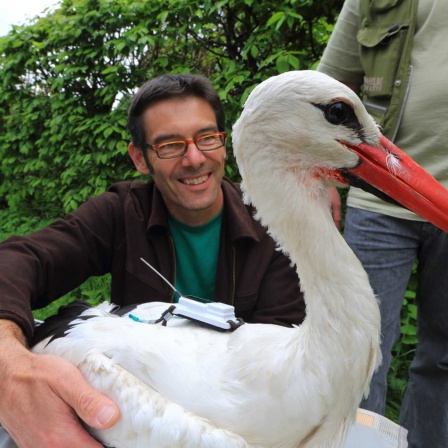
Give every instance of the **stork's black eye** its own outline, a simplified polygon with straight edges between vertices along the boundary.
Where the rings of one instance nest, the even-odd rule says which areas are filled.
[[[330,124],[338,126],[342,125],[353,130],[357,134],[360,139],[364,139],[363,128],[360,123],[352,107],[348,104],[342,101],[339,101],[328,104],[312,104],[316,107],[321,110],[324,114],[325,118]]]
[[[340,101],[341,102],[337,102],[330,104],[326,105],[324,109],[325,118],[332,124],[337,125],[343,124],[347,124],[353,121],[354,115],[352,108],[344,102]]]

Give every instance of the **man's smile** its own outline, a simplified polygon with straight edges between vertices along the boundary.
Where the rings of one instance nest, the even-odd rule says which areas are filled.
[[[208,172],[207,174],[192,178],[185,178],[179,179],[180,182],[186,185],[198,185],[203,183],[207,181],[209,177],[210,174]]]

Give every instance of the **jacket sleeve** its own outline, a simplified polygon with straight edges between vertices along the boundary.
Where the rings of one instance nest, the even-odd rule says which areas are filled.
[[[31,310],[42,307],[72,290],[81,284],[90,276],[103,274],[109,271],[113,253],[114,242],[117,232],[117,226],[121,225],[121,205],[117,194],[105,193],[86,202],[75,212],[43,229],[25,237],[11,237],[0,245],[0,318],[14,321],[21,327],[28,339],[32,336],[34,324]]]

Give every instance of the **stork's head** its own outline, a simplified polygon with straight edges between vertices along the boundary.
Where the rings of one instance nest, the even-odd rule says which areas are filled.
[[[375,194],[383,193],[448,232],[448,191],[403,152],[383,136],[372,117],[368,114],[358,96],[350,89],[334,79],[316,71],[292,71],[268,79],[255,88],[246,101],[243,112],[233,128],[233,145],[236,158],[244,183],[250,184],[252,174],[258,171],[295,170],[298,174],[320,179],[327,184],[351,185],[367,189]]]

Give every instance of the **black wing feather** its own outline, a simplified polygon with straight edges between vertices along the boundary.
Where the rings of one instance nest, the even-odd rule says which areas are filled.
[[[61,306],[56,314],[48,318],[42,323],[35,328],[35,331],[32,339],[30,345],[32,347],[48,337],[51,336],[50,342],[57,338],[64,337],[66,331],[73,327],[73,321],[80,319],[86,320],[93,316],[79,316],[85,311],[93,307],[88,302],[80,300],[76,300],[68,304]]]

